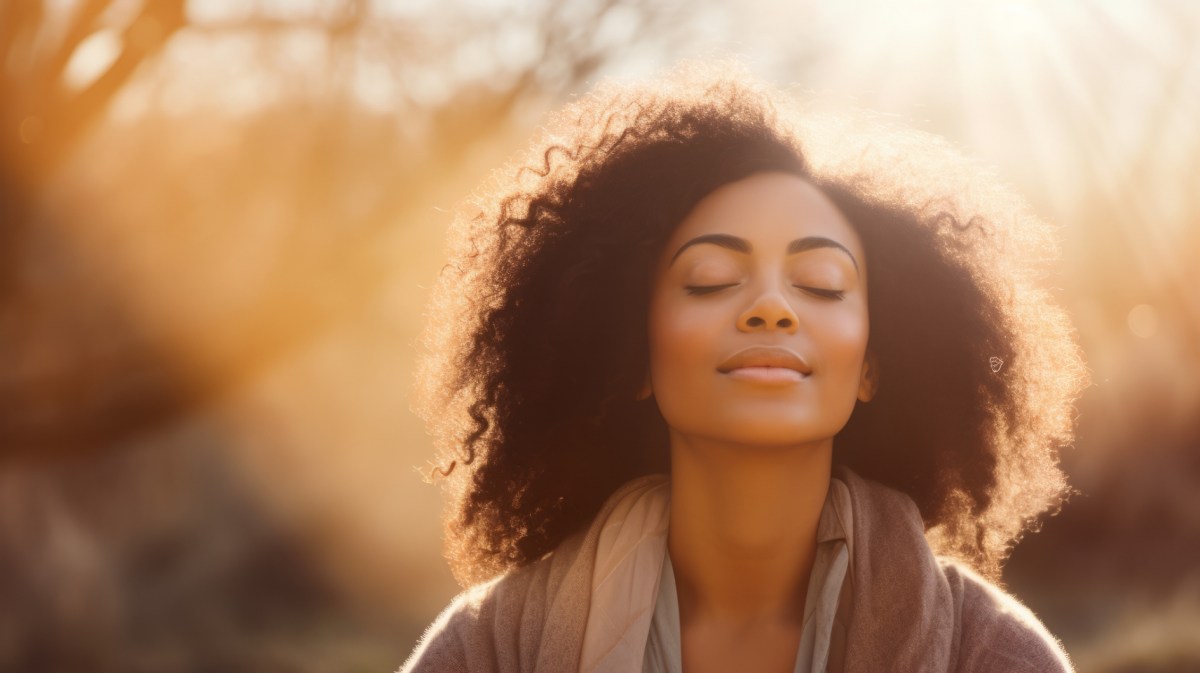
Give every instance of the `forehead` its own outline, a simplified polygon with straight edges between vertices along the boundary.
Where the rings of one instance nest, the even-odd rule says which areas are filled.
[[[733,235],[748,240],[756,253],[772,253],[782,250],[793,240],[810,236],[823,236],[843,244],[862,261],[861,242],[853,228],[829,198],[810,182],[793,174],[778,172],[762,172],[720,187],[702,198],[673,233],[667,247],[669,254],[685,242],[699,235],[718,233]]]

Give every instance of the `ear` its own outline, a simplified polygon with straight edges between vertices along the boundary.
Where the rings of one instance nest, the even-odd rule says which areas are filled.
[[[878,361],[873,351],[868,349],[864,357],[857,398],[861,402],[868,402],[874,397],[878,390],[879,384],[879,368]]]
[[[635,398],[636,400],[640,401],[648,399],[653,393],[650,375],[648,371],[645,380],[641,388]]]

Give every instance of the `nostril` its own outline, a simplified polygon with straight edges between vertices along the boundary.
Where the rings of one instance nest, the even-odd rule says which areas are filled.
[[[765,325],[766,321],[762,318],[757,316],[752,316],[746,320],[746,325],[749,327],[757,327]],[[776,325],[780,328],[786,329],[792,327],[793,321],[788,318],[781,318],[776,321]]]

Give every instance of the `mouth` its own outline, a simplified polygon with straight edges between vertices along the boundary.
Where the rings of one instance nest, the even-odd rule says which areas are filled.
[[[718,367],[718,371],[736,379],[764,383],[792,383],[804,380],[812,373],[811,367],[797,354],[786,348],[774,346],[753,346],[737,352]]]

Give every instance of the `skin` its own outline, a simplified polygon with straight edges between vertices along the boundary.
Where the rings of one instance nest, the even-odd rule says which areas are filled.
[[[816,547],[816,528],[829,485],[834,435],[846,424],[857,400],[869,401],[876,387],[875,367],[869,355],[865,257],[857,234],[833,204],[811,182],[787,173],[765,172],[723,186],[703,198],[673,233],[657,266],[649,316],[650,370],[644,396],[653,395],[669,427],[673,499],[667,540],[678,588],[684,670],[693,673],[735,670],[792,672],[801,633],[804,601]],[[762,346],[786,349],[757,357],[745,349]],[[800,360],[780,360],[780,352],[790,352]],[[739,362],[734,356],[740,352],[753,355]]]

